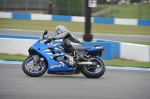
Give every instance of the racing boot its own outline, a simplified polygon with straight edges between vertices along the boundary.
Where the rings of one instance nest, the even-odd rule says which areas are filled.
[[[80,54],[75,48],[73,52],[74,60],[77,61],[84,60],[84,58],[82,54],[80,56]]]
[[[84,60],[84,56],[82,55],[76,55],[75,58],[76,56],[75,60],[79,61]]]

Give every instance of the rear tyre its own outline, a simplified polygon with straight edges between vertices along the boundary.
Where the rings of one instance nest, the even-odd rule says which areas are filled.
[[[97,65],[95,67],[91,66],[83,65],[85,66],[81,67],[81,70],[82,74],[88,78],[98,78],[102,76],[105,72],[105,68],[106,69],[104,64],[102,60],[99,58],[92,58],[88,59],[92,62],[93,62]],[[100,70],[97,70],[98,69]]]
[[[39,61],[37,65],[35,67],[33,64],[33,58],[34,57],[30,56],[23,62],[22,67],[22,69],[25,74],[31,77],[38,77],[43,75],[46,71],[48,67],[47,66],[47,65],[45,61]]]

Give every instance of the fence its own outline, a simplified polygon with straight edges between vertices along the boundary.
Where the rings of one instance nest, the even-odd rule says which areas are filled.
[[[0,9],[1,11],[14,12],[18,12],[37,13],[48,14],[61,15],[80,16],[84,16],[85,9],[84,8],[84,1],[86,0],[0,0]],[[150,0],[97,0],[97,7],[93,8],[92,9],[92,16],[95,17],[101,17],[116,18],[114,17],[121,18],[127,18],[146,19],[150,19]]]
[[[60,21],[76,22],[85,22],[85,17],[81,16],[69,16],[59,15],[55,15],[39,14],[30,14],[26,13],[12,12],[0,12],[0,18],[5,18],[16,19],[31,20],[45,20]],[[150,26],[150,20],[142,19],[133,19],[117,18],[105,18],[95,17],[91,17],[91,23],[104,24],[114,24],[129,25],[147,26]]]

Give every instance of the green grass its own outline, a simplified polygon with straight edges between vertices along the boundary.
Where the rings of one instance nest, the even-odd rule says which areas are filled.
[[[127,60],[115,59],[113,60],[104,60],[105,65],[114,66],[126,66],[137,67],[150,68],[150,62],[140,62]],[[24,61],[27,57],[28,56],[18,55],[14,55],[4,54],[0,54],[0,60],[13,60]]]
[[[5,54],[0,54],[0,60],[11,60],[24,61],[27,57],[28,56],[21,55],[17,55]]]
[[[111,6],[107,4],[100,4],[98,5],[96,6],[98,7],[93,7],[92,9],[92,13],[105,9]]]
[[[121,41],[124,42],[130,43],[139,44],[146,45],[150,45],[150,42],[139,42],[127,41]]]
[[[62,24],[60,25],[65,25],[68,29],[69,30],[73,32],[83,32],[84,34],[84,23],[80,22],[67,22],[61,21],[63,22],[59,21],[45,21],[29,20],[23,20],[7,19],[1,19],[0,17],[0,28],[17,29],[34,30],[42,30],[42,31],[46,30],[50,31],[54,31],[54,30],[56,26]],[[92,28],[91,32],[93,33],[97,33],[114,34],[125,34],[129,35],[127,34],[138,35],[150,35],[150,27],[148,26],[138,26],[122,25],[118,25],[102,24],[92,24]]]
[[[113,14],[112,13],[112,12],[107,13],[103,16],[106,17],[111,17],[113,15],[113,17],[116,18],[126,18],[141,19],[139,18],[144,19],[150,19],[150,9],[149,11],[150,7],[150,4],[142,4],[141,6],[141,10],[139,4],[135,5],[114,5],[112,6],[117,7],[117,10],[113,11]],[[103,7],[103,9],[106,8],[111,7],[111,5],[107,6],[109,5],[98,5],[100,6],[96,6],[98,7],[93,9],[95,10],[99,10],[97,9],[101,10]]]
[[[141,18],[139,14],[140,12],[140,8],[139,4],[136,5],[118,5],[117,8],[118,6],[118,11],[113,12],[113,17],[118,18],[130,18],[139,19],[137,18],[146,19],[150,19],[150,9],[149,11],[150,7],[150,4],[142,4],[141,7]],[[109,12],[106,16],[106,17],[110,17],[111,14]]]
[[[149,68],[150,68],[150,62],[141,62],[137,61],[125,60],[117,59],[113,59],[115,60],[104,60],[105,65],[112,66],[125,66],[136,67]]]

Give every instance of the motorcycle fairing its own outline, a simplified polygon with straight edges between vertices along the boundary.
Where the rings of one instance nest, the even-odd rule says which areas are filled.
[[[90,52],[95,52],[102,49],[102,47],[88,47],[81,50],[77,50],[80,52],[78,53],[85,54],[86,54]]]
[[[65,54],[64,53],[56,54],[51,54],[53,53],[49,50],[48,52],[48,49],[54,48],[49,46],[50,45],[44,45],[37,42],[37,43],[34,44],[29,50],[30,52],[31,48],[33,50],[42,56],[47,60],[48,66],[48,72],[52,72],[63,71],[72,71],[76,69],[74,68],[68,68],[68,65],[64,64],[66,63],[56,61],[52,58],[56,57],[60,57],[64,59]],[[58,48],[53,49],[56,50],[58,50]]]
[[[94,52],[98,50],[101,50],[103,48],[101,47],[92,47],[88,49],[87,52]]]

